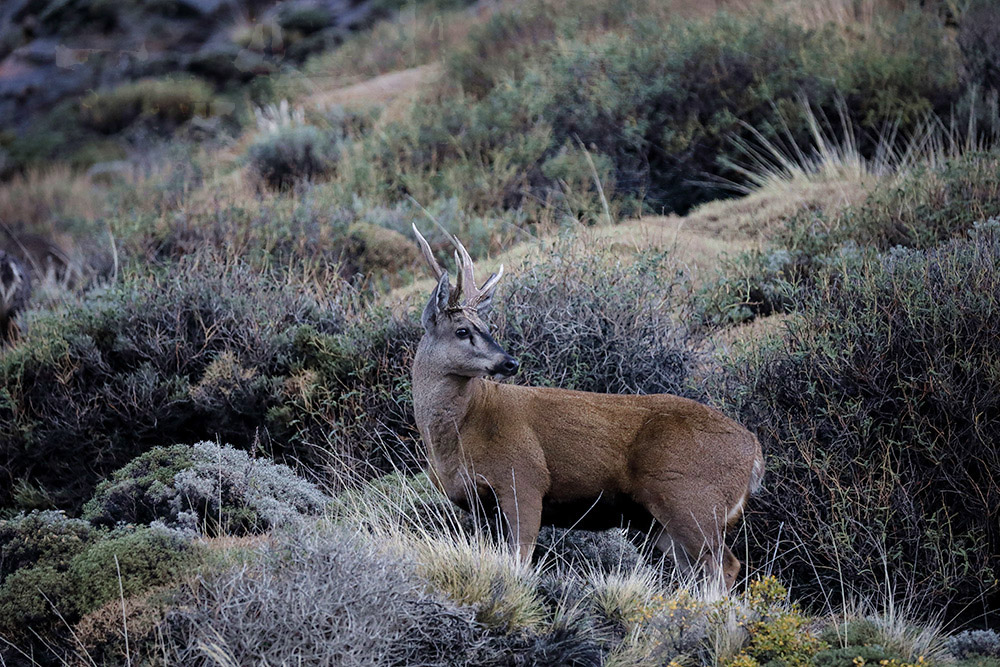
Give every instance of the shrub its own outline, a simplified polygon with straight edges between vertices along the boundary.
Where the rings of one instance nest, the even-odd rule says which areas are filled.
[[[100,536],[100,531],[95,530],[88,522],[67,517],[61,512],[44,511],[23,514],[9,520],[0,520],[0,585],[10,575],[25,567],[47,565],[61,571],[66,569],[70,560]]]
[[[337,149],[333,140],[316,127],[306,126],[281,128],[277,131],[263,135],[249,147],[247,155],[252,169],[272,187],[284,188],[292,185],[298,180],[331,174],[335,165]]]
[[[198,561],[200,553],[187,535],[158,526],[143,528],[128,528],[113,532],[93,543],[70,559],[67,565],[40,564],[22,568],[8,577],[0,587],[0,634],[24,644],[30,644],[37,639],[48,647],[62,650],[54,642],[60,639],[67,627],[109,600],[118,599],[123,591],[126,596],[137,595],[154,587],[175,581]]]
[[[216,664],[222,655],[235,664],[396,665],[402,664],[447,665],[469,663],[482,639],[470,611],[427,594],[408,563],[389,557],[345,533],[302,529],[281,534],[274,542],[261,548],[252,563],[205,577],[183,595],[168,616],[165,628],[169,661],[174,664]]]
[[[120,595],[122,589],[126,596],[137,595],[154,587],[173,581],[190,572],[190,566],[198,560],[199,549],[187,533],[155,525],[148,527],[127,527],[110,533],[108,537],[95,543],[72,560],[67,574],[76,582],[79,611],[85,613]]]
[[[539,532],[535,557],[552,559],[558,568],[584,567],[595,572],[627,571],[638,566],[641,560],[641,555],[638,550],[627,538],[621,530],[614,529],[606,531],[596,532],[579,529],[567,529],[552,527],[545,527]]]
[[[991,630],[966,630],[948,638],[946,645],[949,652],[958,659],[965,659],[978,656],[1000,658],[1000,634]]]
[[[93,665],[146,664],[155,664],[163,658],[156,652],[158,639],[157,631],[164,620],[166,609],[174,597],[168,586],[124,599],[113,599],[83,617],[73,628],[76,658],[83,664]],[[127,643],[125,632],[127,627]]]
[[[816,277],[898,245],[924,249],[966,234],[978,222],[1000,214],[1000,154],[994,151],[968,153],[931,165],[923,164],[896,178],[884,178],[868,195],[863,203],[832,211],[806,211],[789,218],[768,247],[761,251],[749,251],[723,261],[720,278],[706,286],[698,297],[702,320],[712,325],[744,322],[753,318],[796,309],[801,293],[815,283]]]
[[[167,448],[156,448],[141,455],[98,486],[94,497],[84,507],[84,517],[99,525],[135,524],[159,521],[166,525],[213,535],[257,533],[285,525],[307,514],[317,514],[330,500],[312,484],[298,477],[288,467],[263,459],[253,459],[246,452],[206,441],[192,446],[178,445]]]
[[[698,360],[693,334],[682,324],[681,304],[687,292],[683,276],[666,255],[647,254],[628,264],[617,262],[613,254],[586,250],[584,239],[559,241],[548,247],[543,261],[524,266],[509,280],[497,297],[499,314],[499,338],[506,350],[521,361],[523,383],[609,393],[671,393],[692,396],[699,395],[691,374]]]
[[[450,78],[467,93],[475,97],[482,97],[506,77],[519,78],[523,75],[529,59],[548,52],[555,36],[557,17],[550,7],[543,2],[527,2],[494,14],[481,24],[473,27],[463,44],[448,54],[446,62]]]
[[[925,251],[899,249],[828,275],[803,296],[801,316],[790,321],[784,335],[763,348],[730,359],[727,366],[733,385],[729,388],[746,424],[758,433],[768,457],[769,476],[764,493],[750,505],[751,545],[760,559],[777,552],[776,570],[803,593],[888,589],[905,593],[936,609],[948,604],[997,607],[1000,544],[995,530],[1000,486],[988,472],[1000,466],[993,443],[1000,434],[1000,405],[993,389],[1000,365],[994,341],[1000,326],[1000,235],[988,225],[968,237]],[[796,548],[775,548],[784,535]]]
[[[418,261],[416,247],[412,241],[398,232],[378,225],[364,222],[357,222],[348,227],[345,248],[347,262],[353,271],[366,274],[374,272],[391,275],[413,267]]]
[[[176,265],[169,274],[127,277],[120,286],[107,289],[61,311],[37,317],[21,345],[0,357],[0,474],[5,481],[0,492],[0,506],[10,506],[15,485],[38,488],[51,495],[52,502],[65,509],[76,509],[89,497],[98,481],[153,446],[215,437],[247,446],[267,427],[276,438],[289,433],[280,408],[291,388],[285,384],[296,371],[296,338],[307,324],[314,333],[338,330],[342,314],[331,306],[321,306],[290,286],[239,265],[225,267],[201,258]],[[65,452],[72,442],[72,456]]]
[[[1000,34],[1000,11],[994,4],[984,0],[978,0],[962,16],[957,40],[964,59],[964,73],[969,83],[989,89],[1000,90]]]
[[[796,606],[787,602],[788,591],[772,575],[752,582],[748,597],[746,625],[749,633],[749,643],[729,664],[746,666],[751,665],[778,664],[802,667],[808,667],[819,650],[826,647],[808,629],[808,618],[802,615]]]
[[[451,68],[460,78],[471,100],[446,94],[415,107],[406,121],[389,124],[382,135],[368,139],[370,158],[384,167],[387,195],[438,193],[459,197],[473,211],[495,206],[511,208],[562,197],[552,161],[566,145],[582,145],[612,166],[608,180],[624,198],[642,198],[649,208],[683,211],[702,201],[728,193],[744,177],[732,165],[746,159],[744,146],[760,141],[808,152],[811,136],[804,97],[820,118],[834,118],[842,111],[848,127],[858,128],[860,152],[868,157],[877,151],[879,135],[907,136],[917,130],[929,114],[947,115],[962,95],[956,74],[957,53],[934,17],[916,11],[876,22],[856,33],[830,26],[810,31],[786,19],[720,13],[709,20],[663,22],[654,12],[608,11],[600,37],[570,29],[588,18],[569,23],[557,50],[533,46],[533,42],[561,31],[543,2],[495,14],[482,29],[487,34],[453,56]],[[510,48],[499,38],[522,27],[521,37]]]
[[[97,131],[109,134],[121,131],[140,118],[159,123],[161,128],[171,129],[197,115],[205,116],[211,115],[214,96],[210,87],[204,81],[193,78],[165,78],[161,79],[146,79],[124,84],[110,90],[93,92],[82,100],[80,111],[83,122]]]
[[[20,569],[7,578],[0,588],[0,635],[16,645],[30,645],[35,638],[33,632],[49,640],[58,633],[62,626],[59,616],[75,620],[79,615],[75,583],[68,574],[48,565]]]
[[[333,23],[334,17],[326,7],[316,6],[291,5],[283,7],[278,16],[279,25],[285,30],[297,31],[303,34],[310,34],[327,28]]]

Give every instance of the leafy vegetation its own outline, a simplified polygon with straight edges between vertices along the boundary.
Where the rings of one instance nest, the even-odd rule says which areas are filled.
[[[164,79],[145,79],[121,85],[108,91],[92,93],[81,101],[81,119],[85,124],[102,133],[109,134],[121,131],[140,119],[147,119],[158,124],[162,129],[170,129],[197,115],[206,116],[212,114],[213,92],[207,84],[195,78],[184,79],[168,78]]]

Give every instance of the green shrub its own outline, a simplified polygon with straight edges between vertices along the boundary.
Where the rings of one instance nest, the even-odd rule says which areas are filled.
[[[844,115],[845,126],[857,129],[861,154],[874,155],[881,135],[910,136],[931,113],[947,116],[963,94],[956,73],[958,55],[935,17],[917,11],[876,21],[857,34],[832,25],[810,31],[788,20],[721,13],[710,19],[666,23],[654,13],[626,10],[605,20],[600,36],[569,30],[587,17],[568,24],[557,49],[533,45],[563,32],[543,2],[495,14],[481,29],[485,33],[453,56],[451,70],[462,81],[467,97],[446,94],[415,107],[407,121],[388,125],[384,134],[370,139],[372,158],[382,165],[389,195],[411,194],[425,200],[432,191],[459,197],[469,209],[528,206],[561,192],[550,162],[565,145],[583,145],[613,166],[608,179],[623,198],[642,198],[651,209],[685,210],[697,203],[726,193],[744,177],[732,164],[747,160],[745,145],[765,141],[789,150],[809,151],[811,136],[805,99],[822,120]],[[511,48],[500,37],[523,28]],[[844,131],[829,127],[835,137]],[[549,176],[540,167],[550,163]]]
[[[324,6],[293,5],[283,7],[277,18],[282,29],[296,31],[306,35],[319,31],[332,25],[334,18],[330,11]]]
[[[1000,151],[970,152],[932,166],[919,166],[905,177],[901,183],[879,186],[860,207],[848,209],[831,225],[841,236],[848,235],[859,242],[885,249],[898,245],[919,248],[929,248],[939,243],[965,234],[977,222],[1000,215]]]
[[[144,528],[128,527],[111,533],[108,538],[97,542],[72,560],[68,572],[69,576],[77,582],[80,609],[82,613],[95,609],[102,604],[119,596],[121,586],[126,596],[132,596],[159,585],[170,582],[190,572],[189,566],[197,560],[199,553],[189,534],[155,525]]]
[[[270,186],[277,188],[289,187],[301,179],[308,179],[332,173],[336,162],[337,147],[333,139],[317,128],[311,126],[284,127],[275,132],[265,134],[249,147],[247,155],[251,166]]]
[[[47,564],[19,570],[7,578],[0,588],[0,634],[16,645],[31,644],[34,639],[32,632],[36,632],[47,640],[57,635],[62,626],[59,615],[74,620],[79,617],[76,583],[67,573]]]
[[[73,557],[66,566],[45,564],[22,568],[8,577],[0,587],[0,633],[26,647],[36,641],[47,643],[46,649],[63,650],[56,642],[63,636],[68,624],[72,625],[84,615],[110,600],[139,594],[157,586],[175,581],[188,572],[200,557],[200,551],[186,534],[156,526],[145,528],[126,528],[111,533],[93,542]]]
[[[274,65],[257,52],[241,49],[234,44],[224,43],[208,44],[186,58],[185,68],[194,75],[208,80],[221,87],[235,83],[249,84],[255,77],[273,73],[276,69]],[[250,93],[253,89],[252,84],[245,89]]]
[[[496,12],[481,24],[474,26],[461,46],[448,54],[446,65],[450,80],[454,81],[463,91],[477,98],[482,97],[506,77],[517,78],[522,76],[530,58],[550,51],[555,37],[557,16],[546,3],[534,1],[519,4],[503,11]]]
[[[993,389],[1000,367],[995,340],[1000,327],[1000,235],[988,224],[966,238],[926,251],[901,249],[824,275],[802,298],[800,316],[789,321],[786,332],[770,345],[732,358],[726,366],[733,384],[729,388],[745,423],[760,436],[770,470],[763,494],[750,504],[751,546],[761,561],[776,554],[775,569],[805,595],[843,591],[892,590],[938,610],[946,604],[994,607],[1000,598],[997,524],[1000,484],[987,472],[1000,466],[994,442],[1000,434],[1000,400]]]
[[[25,567],[47,565],[61,571],[67,567],[70,560],[101,535],[100,531],[95,530],[88,522],[67,517],[61,512],[44,511],[23,514],[9,520],[0,520],[0,585],[9,576]]]
[[[122,84],[110,90],[93,92],[81,101],[80,112],[82,121],[97,131],[108,134],[120,131],[142,118],[155,123],[161,128],[171,129],[197,115],[205,116],[213,114],[213,91],[204,81],[193,78],[163,78],[159,79],[144,79],[134,82]]]
[[[263,459],[253,459],[245,452],[207,441],[192,446],[182,445],[154,449],[141,455],[99,485],[94,496],[84,507],[84,517],[98,525],[135,524],[158,521],[168,526],[202,532],[210,535],[259,533],[296,521],[305,514],[318,514],[330,500],[313,485],[298,477],[288,467]]]
[[[775,577],[769,576],[751,583],[749,593],[745,624],[749,634],[749,642],[728,665],[758,665],[777,664],[792,667],[808,667],[817,655],[826,646],[808,629],[809,619],[801,613],[797,606],[787,602],[788,591]]]
[[[222,655],[234,664],[400,665],[405,664],[439,665],[470,664],[481,641],[481,630],[474,622],[471,611],[425,593],[425,588],[408,563],[390,557],[344,533],[301,529],[280,534],[275,541],[262,547],[250,563],[206,577],[177,601],[164,629],[167,640],[166,653],[170,664],[203,665],[216,664]]]
[[[355,222],[347,230],[347,239],[345,245],[345,257],[351,273],[394,275],[403,270],[408,270],[418,262],[418,255],[413,241],[396,231],[378,225],[365,222]]]
[[[845,647],[831,648],[818,652],[813,658],[812,664],[816,667],[855,667],[859,664],[884,665],[888,665],[890,660],[894,659],[893,655],[880,645],[850,645]]]

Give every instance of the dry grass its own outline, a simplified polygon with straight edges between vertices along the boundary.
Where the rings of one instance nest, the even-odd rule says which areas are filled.
[[[437,83],[441,74],[441,67],[436,62],[380,75],[370,79],[341,88],[326,90],[320,89],[307,97],[303,102],[305,106],[315,109],[326,109],[332,106],[340,106],[354,110],[366,110],[380,106],[379,125],[402,119],[406,115],[408,108]]]
[[[0,223],[30,230],[35,233],[52,233],[58,231],[54,221],[68,218],[90,220],[96,220],[105,210],[107,193],[105,189],[93,183],[85,176],[75,172],[65,165],[55,165],[46,168],[31,170],[23,175],[18,175],[0,185]]]

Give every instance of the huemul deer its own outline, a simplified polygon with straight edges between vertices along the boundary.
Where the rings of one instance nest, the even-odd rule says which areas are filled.
[[[428,451],[430,474],[436,485],[458,506],[497,509],[502,525],[522,560],[530,559],[541,524],[603,529],[624,525],[655,531],[656,547],[672,557],[682,573],[700,567],[709,578],[733,586],[741,564],[724,542],[724,530],[741,516],[746,498],[758,488],[763,474],[763,456],[756,436],[708,405],[673,395],[611,395],[497,383],[487,378],[514,375],[519,365],[491,336],[483,320],[503,271],[503,267],[477,288],[471,258],[458,239],[451,237],[458,269],[454,289],[421,233],[413,226],[421,252],[438,281],[422,314],[423,335],[414,357],[412,381],[415,421]]]

